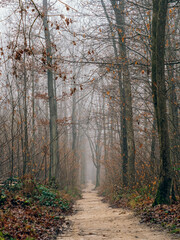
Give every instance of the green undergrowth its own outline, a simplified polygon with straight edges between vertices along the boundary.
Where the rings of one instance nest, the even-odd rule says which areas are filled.
[[[81,190],[79,188],[75,187],[65,187],[64,190],[66,193],[74,199],[76,200],[81,198],[82,197],[81,192]]]
[[[57,186],[51,184],[49,185],[45,185],[37,183],[30,178],[25,178],[23,179],[9,179],[5,181],[3,185],[0,189],[0,240],[8,239],[11,240],[17,240],[21,239],[25,240],[42,239],[53,239],[53,237],[64,230],[65,218],[66,215],[72,213],[72,208],[75,200],[80,197],[80,192],[76,189],[66,190],[60,191]]]
[[[99,191],[100,195],[103,196],[103,201],[109,202],[111,207],[117,207],[128,208],[134,210],[137,215],[141,217],[141,222],[144,222],[153,224],[157,224],[167,229],[172,233],[176,234],[180,234],[180,202],[178,199],[176,203],[169,205],[162,205],[152,206],[155,196],[155,189],[150,186],[137,187],[133,188],[135,189],[123,188],[119,186],[115,185],[110,187],[102,187]]]

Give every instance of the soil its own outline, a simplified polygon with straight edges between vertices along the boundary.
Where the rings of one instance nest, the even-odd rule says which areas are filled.
[[[136,239],[143,240],[168,240],[177,239],[172,235],[165,232],[161,229],[161,231],[153,227],[150,227],[145,224],[140,223],[138,218],[134,216],[134,212],[120,208],[114,209],[110,208],[107,203],[102,203],[102,198],[98,196],[97,191],[94,190],[94,185],[89,184],[87,188],[83,192],[83,198],[77,201],[75,208],[76,214],[70,216],[68,220],[70,226],[68,231],[58,237],[57,240],[101,240],[105,239],[110,240],[117,240],[121,239],[126,240],[132,240]]]

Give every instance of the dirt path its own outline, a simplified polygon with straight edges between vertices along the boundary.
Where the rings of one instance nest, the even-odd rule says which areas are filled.
[[[171,240],[175,238],[163,232],[161,232],[149,227],[144,224],[140,224],[138,218],[134,217],[133,212],[122,209],[113,209],[107,206],[109,205],[101,202],[101,198],[98,196],[96,191],[93,191],[93,185],[89,185],[87,189],[84,191],[82,199],[78,201],[76,207],[77,213],[69,218],[69,220],[72,224],[69,231],[62,235],[57,238],[57,240],[101,240],[105,239],[110,240],[119,240],[117,239],[132,240],[136,239],[145,240]]]

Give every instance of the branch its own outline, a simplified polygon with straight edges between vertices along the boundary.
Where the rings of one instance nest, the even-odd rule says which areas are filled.
[[[63,4],[67,7],[77,12],[79,12],[77,10],[73,8],[69,5],[65,3],[60,0],[58,0],[59,2]]]
[[[34,2],[34,0],[30,0],[37,11],[39,15],[39,17],[40,15],[42,19],[43,18],[43,14],[40,12],[38,8]]]

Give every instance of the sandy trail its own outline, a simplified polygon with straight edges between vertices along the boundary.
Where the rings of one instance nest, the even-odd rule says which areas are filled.
[[[69,230],[64,234],[60,235],[57,239],[58,240],[101,240],[105,239],[110,240],[119,240],[117,239],[132,240],[136,239],[145,240],[171,240],[176,238],[164,232],[161,232],[149,227],[144,224],[140,224],[138,218],[134,217],[133,212],[127,210],[121,209],[112,209],[106,204],[102,202],[102,198],[98,196],[96,191],[93,190],[94,186],[89,184],[85,191],[83,193],[83,198],[77,201],[75,208],[78,212],[74,215],[69,217],[69,221],[71,222],[71,226]]]

